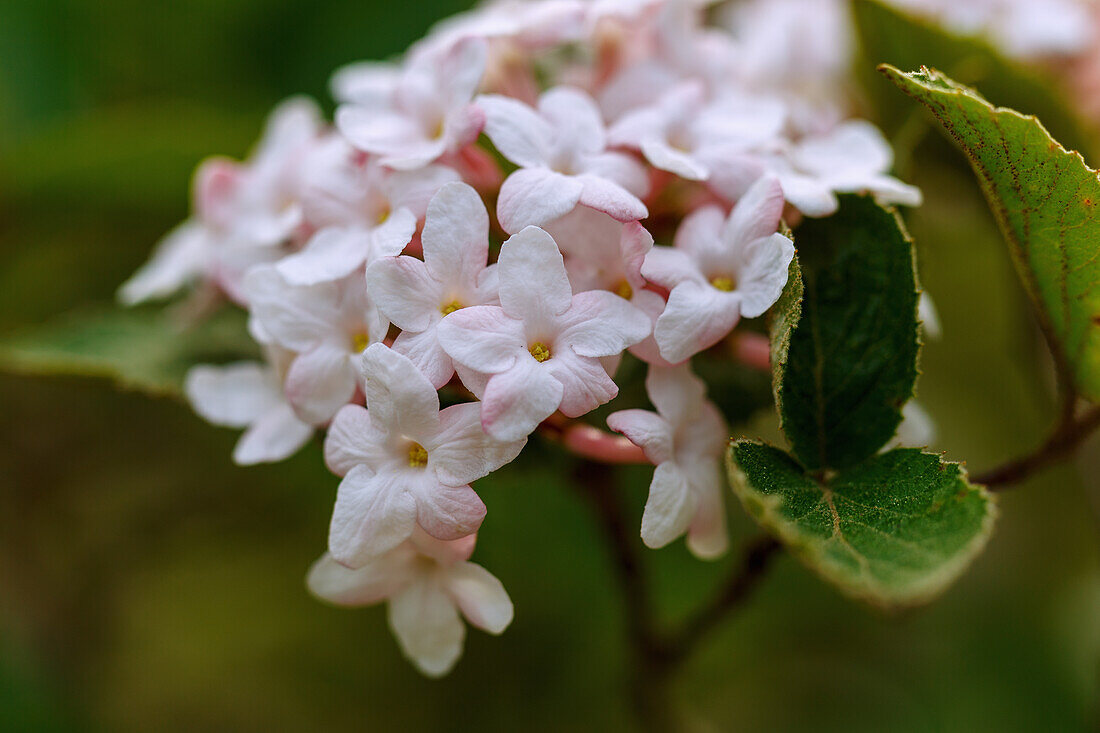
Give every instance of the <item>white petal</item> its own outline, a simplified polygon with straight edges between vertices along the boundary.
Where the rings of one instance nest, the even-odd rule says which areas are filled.
[[[537,167],[545,161],[553,128],[533,109],[515,99],[498,95],[483,95],[477,98],[476,103],[486,114],[485,133],[503,156],[520,167]]]
[[[659,139],[643,141],[641,148],[646,158],[654,167],[671,172],[687,180],[705,180],[710,174],[709,168],[691,154],[673,147],[663,140]]]
[[[373,423],[390,433],[407,436],[413,439],[432,434],[438,429],[439,400],[436,390],[424,375],[419,372],[408,358],[381,344],[371,344],[361,356],[361,370],[364,380],[367,406]]]
[[[741,312],[745,318],[755,318],[767,311],[779,298],[787,282],[789,265],[794,257],[795,251],[793,243],[784,234],[776,233],[768,237],[749,243],[738,255],[744,262],[739,272],[736,290],[742,295]]]
[[[472,286],[476,284],[477,276],[487,263],[489,220],[485,206],[475,190],[466,184],[457,182],[448,184],[440,189],[429,205],[422,236],[424,258],[432,275],[441,282],[458,282]]]
[[[511,369],[493,376],[489,380],[482,400],[482,421],[487,433],[501,441],[510,441],[523,439],[536,429],[539,423],[551,415],[561,403],[563,394],[563,385],[529,355],[519,357]]]
[[[200,365],[189,370],[185,378],[184,391],[194,410],[205,419],[213,424],[231,427],[245,427],[265,413],[282,402],[282,396],[271,369],[254,362],[240,362],[221,367]]]
[[[617,183],[605,178],[585,174],[577,178],[584,184],[577,203],[605,213],[620,222],[628,222],[648,218],[648,210],[639,198]]]
[[[353,570],[337,562],[330,554],[326,553],[313,564],[307,576],[307,586],[314,595],[336,605],[354,607],[370,605],[398,593],[414,579],[415,567],[411,561],[415,559],[415,553],[401,548],[375,559],[358,569]]]
[[[351,400],[356,390],[356,374],[346,349],[326,343],[299,355],[291,364],[287,372],[285,387],[287,398],[300,417],[307,422],[318,425],[328,422],[340,408]]]
[[[678,363],[713,345],[727,335],[737,323],[740,317],[739,305],[740,299],[738,293],[722,293],[707,285],[685,282],[673,288],[665,309],[655,324],[654,335],[663,358],[672,363]]]
[[[640,270],[642,275],[647,279],[670,290],[685,281],[706,282],[697,264],[688,253],[682,250],[664,246],[654,246],[646,255]]]
[[[695,514],[688,529],[687,546],[692,553],[701,559],[714,559],[722,555],[727,551],[729,544],[726,515],[724,506],[720,463],[715,461],[701,463],[691,474],[690,482],[697,501]]]
[[[234,448],[233,461],[239,465],[250,465],[266,462],[278,462],[294,454],[310,440],[314,433],[314,427],[300,420],[289,404],[281,403],[259,417],[242,435]]]
[[[175,228],[159,243],[151,258],[119,288],[118,297],[123,304],[132,305],[152,299],[169,297],[202,273],[210,258],[209,235],[205,227],[193,220],[188,220]]]
[[[655,549],[663,547],[682,535],[687,529],[695,512],[696,504],[695,496],[689,488],[686,478],[677,465],[672,461],[659,464],[655,470],[641,524],[641,538],[647,546]]]
[[[476,371],[492,374],[504,371],[512,367],[518,354],[522,354],[527,347],[522,321],[508,316],[500,306],[475,306],[455,311],[443,318],[436,327],[439,342],[450,357],[456,362]]]
[[[389,623],[405,655],[425,674],[432,677],[442,676],[451,670],[461,655],[465,632],[465,627],[451,598],[431,579],[426,578],[415,583],[390,600],[388,611]]]
[[[856,170],[871,173],[880,173],[889,169],[893,161],[893,152],[881,131],[872,124],[864,120],[855,119],[842,122],[826,134],[809,138],[801,142],[792,154],[792,160],[799,168],[825,178],[839,177]]]
[[[407,208],[401,207],[392,211],[388,217],[371,231],[369,254],[367,259],[368,263],[382,257],[395,256],[401,253],[410,242],[415,232],[417,225],[417,216]]]
[[[388,435],[373,424],[367,410],[358,405],[347,405],[336,414],[325,436],[324,455],[326,466],[338,476],[344,476],[356,465],[365,465],[375,470],[381,469],[384,464],[392,458],[387,446]]]
[[[315,233],[302,250],[280,260],[276,267],[288,284],[295,285],[309,285],[341,279],[359,268],[366,260],[370,249],[371,233],[363,228],[328,227]]]
[[[683,219],[674,236],[674,245],[676,250],[684,252],[696,259],[705,253],[720,251],[725,249],[722,245],[722,234],[725,223],[725,216],[718,206],[708,205],[697,209]]]
[[[436,389],[440,389],[449,382],[455,371],[453,361],[439,343],[435,324],[423,332],[417,333],[403,331],[395,340],[392,347],[395,351],[408,357],[414,365]]]
[[[410,536],[416,523],[416,499],[408,487],[408,472],[391,467],[376,473],[364,465],[353,467],[340,483],[330,525],[329,550],[338,562],[352,568],[361,567],[372,559],[393,549]]]
[[[557,147],[574,152],[592,154],[602,152],[606,144],[604,125],[599,110],[591,97],[580,89],[564,86],[557,86],[544,93],[539,100],[539,112],[552,128]]]
[[[422,260],[406,255],[379,259],[371,264],[366,271],[367,288],[371,298],[384,315],[395,325],[402,329],[416,333],[423,331],[440,315],[440,304],[444,296],[441,284],[432,277],[428,267]]]
[[[446,570],[445,583],[447,589],[469,623],[492,634],[501,634],[513,620],[514,612],[513,605],[500,581],[481,566],[468,562],[461,562]]]
[[[564,175],[548,169],[531,167],[518,170],[509,175],[501,186],[497,204],[497,216],[502,228],[507,232],[514,233],[527,226],[547,223],[568,213],[576,206],[584,189],[584,183],[576,177]]]
[[[420,469],[424,476],[423,482],[418,482],[417,498],[417,524],[430,535],[443,541],[453,541],[476,533],[486,515],[486,507],[473,489],[469,485],[450,486],[439,483],[429,477],[426,469]]]
[[[688,363],[670,367],[651,366],[648,370],[645,382],[647,394],[651,402],[662,416],[670,422],[674,430],[697,419],[701,408],[705,400],[706,386],[702,379],[692,373]]]
[[[572,291],[561,254],[552,237],[543,230],[536,227],[528,227],[511,237],[503,244],[497,263],[500,281],[499,292],[502,307],[509,316],[523,320],[530,329],[550,322],[569,308],[572,302]]]
[[[648,316],[621,297],[608,291],[595,290],[581,293],[573,297],[571,306],[559,320],[560,333],[555,341],[555,349],[571,348],[581,356],[600,357],[618,354],[628,347],[638,343],[650,335],[652,324]]]
[[[429,468],[433,469],[441,481],[453,485],[467,484],[485,476],[515,459],[526,443],[526,439],[504,442],[494,439],[485,433],[481,421],[481,403],[466,403],[445,408],[440,414],[440,430],[427,447],[429,451]]]
[[[245,276],[243,288],[249,304],[251,319],[259,323],[261,330],[279,345],[294,351],[308,351],[335,330],[339,289],[333,282],[307,287],[294,287],[289,285],[273,265],[261,265],[251,269]]]
[[[668,420],[654,412],[638,409],[629,409],[616,412],[608,416],[607,423],[611,429],[624,435],[634,444],[643,449],[648,460],[655,464],[660,464],[673,459],[673,436],[672,427]]]
[[[777,179],[773,177],[763,177],[754,183],[733,208],[722,232],[722,238],[726,246],[737,246],[767,237],[777,232],[785,201],[783,191]]]
[[[613,399],[618,393],[618,389],[614,382],[608,375],[599,359],[578,355],[571,349],[558,349],[542,366],[562,385],[563,391],[558,409],[568,417],[578,417]]]

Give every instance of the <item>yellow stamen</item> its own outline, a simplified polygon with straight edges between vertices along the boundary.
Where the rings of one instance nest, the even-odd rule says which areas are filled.
[[[378,213],[376,217],[376,225],[379,225],[385,222],[391,215],[391,209],[387,206]]]
[[[445,316],[465,307],[457,300],[452,300],[451,302],[441,306],[439,311]]]
[[[408,463],[410,467],[419,468],[426,466],[428,459],[428,453],[424,447],[417,443],[413,442],[409,447],[408,452]]]
[[[354,352],[362,352],[371,344],[369,334],[365,331],[353,335],[352,340],[352,344]]]
[[[633,290],[629,283],[625,280],[621,280],[614,290],[615,293],[628,301],[633,295]]]
[[[551,353],[548,346],[541,342],[536,342],[529,347],[530,352],[537,362],[541,363],[551,358]]]
[[[734,280],[728,277],[723,276],[719,276],[712,279],[709,283],[715,288],[724,292],[729,292],[733,290],[735,286]]]

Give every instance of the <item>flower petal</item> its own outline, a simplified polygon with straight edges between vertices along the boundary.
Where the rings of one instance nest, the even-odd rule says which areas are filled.
[[[651,333],[652,323],[646,314],[616,294],[601,290],[592,290],[573,296],[571,307],[563,314],[559,321],[560,332],[555,342],[556,350],[571,347],[580,356],[596,357],[611,356],[643,340]]]
[[[499,95],[481,95],[474,102],[486,113],[485,133],[503,156],[518,166],[527,168],[540,166],[546,159],[550,139],[553,133],[551,126],[532,108],[515,99]]]
[[[670,461],[662,463],[656,467],[642,518],[641,529],[641,538],[647,546],[655,549],[663,547],[682,535],[688,529],[696,508],[696,499],[689,487],[686,478],[676,463]]]
[[[453,485],[467,484],[485,476],[515,459],[526,443],[526,439],[504,442],[495,439],[486,434],[481,424],[481,403],[466,403],[445,408],[440,414],[440,431],[432,440],[432,445],[427,446],[429,453],[429,466],[442,482]]]
[[[494,576],[479,565],[468,562],[461,562],[448,569],[445,581],[445,586],[469,623],[492,634],[501,634],[513,620],[514,612],[513,605],[501,582]]]
[[[436,327],[438,339],[443,348],[453,360],[475,371],[486,373],[498,373],[511,368],[518,354],[522,354],[527,347],[522,321],[508,316],[500,306],[474,306],[455,311],[443,318]]]
[[[795,248],[790,239],[778,232],[764,238],[753,241],[744,246],[737,256],[743,262],[738,273],[737,292],[742,295],[741,312],[745,318],[756,318],[766,311],[780,298],[788,278],[788,268],[795,255]]]
[[[733,208],[723,228],[721,238],[727,247],[737,247],[771,235],[777,232],[785,203],[783,191],[777,179],[773,177],[763,177],[755,182]]]
[[[547,168],[520,168],[507,177],[501,186],[497,204],[497,216],[501,226],[506,232],[513,233],[531,225],[541,225],[565,215],[575,207],[586,185],[579,178],[558,173]]]
[[[152,299],[164,298],[174,294],[189,282],[200,275],[210,259],[210,238],[206,228],[194,220],[188,220],[178,226],[161,240],[149,261],[142,265],[118,290],[118,298],[124,305],[132,305]]]
[[[432,276],[440,282],[458,282],[471,287],[475,287],[478,274],[485,268],[488,256],[488,242],[489,220],[485,206],[475,190],[464,183],[455,182],[443,186],[430,202],[421,238],[423,245],[425,261]]]
[[[294,454],[310,440],[314,433],[314,427],[299,419],[289,404],[280,403],[262,415],[242,434],[233,451],[233,461],[239,465],[250,465],[266,462],[278,462]]]
[[[533,226],[526,228],[509,238],[502,246],[497,265],[500,281],[499,292],[501,304],[506,313],[525,322],[529,331],[550,322],[569,308],[572,302],[572,291],[565,268],[563,258],[553,238],[543,230]]]
[[[451,541],[474,534],[480,526],[486,514],[486,507],[474,490],[469,485],[450,486],[439,483],[429,477],[425,471],[423,483],[419,484],[416,494],[417,504],[417,522],[421,528],[430,535],[440,540]]]
[[[427,577],[414,583],[390,600],[388,607],[388,620],[403,652],[423,673],[431,677],[440,677],[451,670],[462,653],[465,629],[454,603],[438,584]]]
[[[356,376],[347,349],[327,343],[322,344],[296,357],[287,372],[285,386],[286,396],[297,413],[304,421],[318,425],[328,422],[340,408],[351,400],[356,390]]]
[[[627,222],[648,218],[648,210],[643,202],[621,185],[606,178],[585,174],[577,178],[583,185],[578,201],[580,204],[603,212],[620,222]]]
[[[640,409],[629,409],[615,412],[608,416],[607,421],[609,428],[624,435],[634,444],[643,449],[647,458],[656,465],[669,461],[673,456],[673,436],[672,427],[668,420],[654,412]]]
[[[561,404],[564,386],[530,355],[521,355],[509,370],[493,375],[489,380],[484,393],[482,405],[482,421],[487,433],[501,441],[521,440],[534,431],[540,422],[551,415]]]
[[[407,436],[415,440],[434,433],[438,429],[439,419],[439,402],[436,390],[424,375],[418,371],[407,357],[382,344],[373,344],[366,349],[361,358],[361,371],[364,381],[367,407],[373,423],[389,433]]]
[[[716,343],[728,334],[740,319],[740,296],[736,292],[726,293],[718,291],[708,285],[701,285],[691,282],[683,282],[672,290],[664,311],[658,319],[654,329],[654,335],[662,357],[674,364],[685,360]]]
[[[410,536],[416,523],[417,501],[407,485],[408,471],[389,469],[376,473],[365,465],[358,465],[351,469],[340,483],[330,525],[329,550],[337,561],[351,568],[361,567],[376,557],[390,551]]]
[[[307,576],[307,586],[315,596],[336,605],[352,607],[370,605],[396,594],[415,578],[412,562],[416,554],[400,548],[375,559],[360,568],[353,570],[337,562],[330,553],[326,553],[313,564]]]
[[[365,465],[374,470],[380,470],[392,457],[386,446],[388,438],[387,434],[374,425],[367,410],[360,405],[347,405],[338,412],[329,427],[324,442],[324,457],[326,466],[335,474],[342,477],[357,465]]]
[[[705,560],[716,559],[727,551],[729,544],[726,515],[723,498],[721,470],[719,461],[702,461],[689,474],[689,482],[696,500],[696,509],[688,529],[687,547],[695,556]]]
[[[571,348],[557,350],[552,357],[541,365],[563,386],[561,401],[557,408],[568,417],[578,417],[613,399],[618,393],[618,387],[606,372],[600,360],[596,358],[578,355]]]
[[[187,373],[184,386],[184,392],[195,411],[212,424],[233,427],[246,427],[266,412],[283,402],[279,388],[270,369],[261,364],[253,362],[239,362],[225,366],[198,365],[192,368]]]
[[[396,338],[392,346],[393,350],[408,357],[414,365],[437,390],[448,383],[455,372],[453,361],[439,343],[435,325],[419,333],[404,331]]]
[[[335,330],[334,318],[340,290],[335,283],[326,283],[308,287],[291,287],[273,265],[261,265],[252,268],[244,278],[244,292],[250,308],[250,320],[260,324],[259,332],[279,345],[294,351],[308,351]]]
[[[393,324],[406,331],[423,332],[440,314],[440,303],[444,297],[441,284],[432,277],[428,267],[422,260],[406,255],[379,259],[371,264],[366,271],[367,289],[373,302]]]

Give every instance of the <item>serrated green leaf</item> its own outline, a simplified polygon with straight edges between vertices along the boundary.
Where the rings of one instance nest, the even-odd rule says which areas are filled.
[[[1007,58],[983,38],[962,36],[877,0],[855,0],[851,9],[864,61],[858,68],[876,108],[879,120],[889,135],[895,132],[912,117],[909,109],[894,102],[889,85],[872,70],[881,63],[888,63],[899,68],[915,68],[926,65],[945,70],[955,78],[973,85],[979,85],[990,95],[1009,106],[1032,111],[1040,116],[1053,132],[1068,145],[1080,150],[1095,149],[1093,138],[1054,80],[1042,76],[1035,66],[1028,67]]]
[[[972,164],[988,202],[1008,244],[1019,275],[1038,310],[1039,319],[1064,382],[1089,399],[1100,400],[1100,181],[1095,170],[1088,167],[1079,153],[1068,151],[1052,138],[1037,118],[1004,108],[995,108],[973,89],[960,85],[938,71],[927,69],[907,74],[889,65],[880,68],[900,89],[927,106]]]
[[[751,515],[774,534],[810,568],[849,595],[885,606],[910,605],[931,600],[955,580],[982,548],[990,535],[997,507],[983,487],[970,484],[961,466],[917,449],[898,449],[876,456],[855,467],[836,473],[822,482],[807,473],[782,450],[757,442],[742,440],[731,444],[727,457],[731,486]]]
[[[797,231],[802,285],[801,317],[797,321],[793,300],[778,308],[773,333],[775,395],[783,430],[796,457],[809,470],[849,467],[870,456],[891,438],[901,420],[901,408],[913,393],[919,347],[917,309],[918,295],[912,245],[896,213],[875,203],[870,197],[842,195],[839,211],[827,219],[806,219]],[[789,336],[785,359],[782,352]]]
[[[215,363],[254,357],[257,349],[247,333],[245,314],[235,309],[224,309],[203,322],[185,327],[176,321],[170,311],[155,308],[123,309],[108,307],[69,314],[47,324],[0,337],[0,369],[19,374],[105,377],[114,380],[119,386],[156,395],[177,395],[181,393],[184,376],[189,368],[198,363]]]

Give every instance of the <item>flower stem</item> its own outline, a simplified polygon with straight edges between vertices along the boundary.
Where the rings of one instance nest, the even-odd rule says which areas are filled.
[[[1078,417],[1072,409],[1065,411],[1061,422],[1045,442],[1031,453],[973,477],[975,483],[983,484],[992,491],[1000,491],[1018,484],[1037,472],[1062,459],[1071,453],[1100,426],[1100,406],[1095,406]]]

